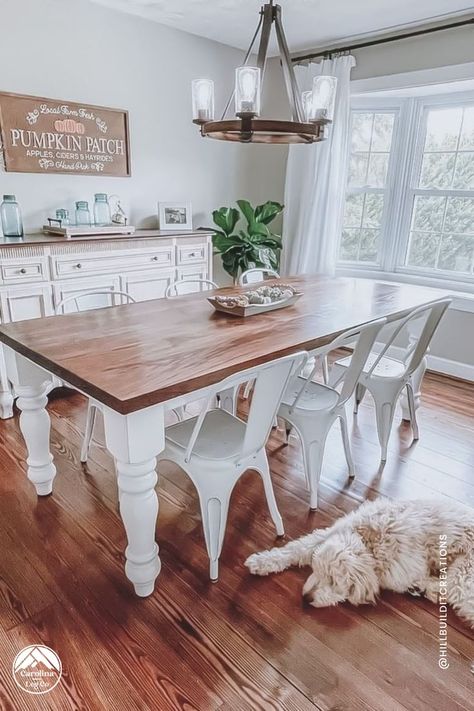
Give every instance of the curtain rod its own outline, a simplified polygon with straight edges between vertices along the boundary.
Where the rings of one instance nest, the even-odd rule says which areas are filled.
[[[473,17],[448,24],[417,30],[403,34],[396,35],[372,40],[342,47],[339,47],[299,56],[292,58],[292,63],[299,63],[321,57],[328,57],[333,54],[350,52],[359,49],[383,44],[432,33],[444,30],[452,29],[474,24],[474,17]]]

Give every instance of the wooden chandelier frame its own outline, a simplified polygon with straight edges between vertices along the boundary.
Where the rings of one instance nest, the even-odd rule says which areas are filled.
[[[261,69],[262,84],[267,57],[270,34],[274,23],[286,89],[292,116],[292,120],[257,119],[256,114],[249,112],[239,113],[235,119],[225,119],[234,96],[234,91],[230,96],[220,120],[204,121],[195,118],[194,122],[200,126],[202,136],[227,141],[250,143],[283,144],[320,142],[325,139],[325,126],[332,122],[327,119],[319,119],[309,122],[305,121],[301,97],[289,51],[281,19],[281,6],[273,4],[272,0],[261,7],[259,22],[244,60],[245,66],[250,56],[257,37],[260,32],[260,40],[256,65]]]

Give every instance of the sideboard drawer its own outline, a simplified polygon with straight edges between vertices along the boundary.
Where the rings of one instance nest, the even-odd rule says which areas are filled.
[[[208,248],[207,244],[200,243],[195,245],[190,244],[184,245],[177,244],[177,261],[178,265],[192,264],[195,263],[207,261],[207,252]]]
[[[1,267],[1,274],[3,283],[7,284],[43,281],[48,280],[48,273],[46,260],[40,258],[36,260],[19,261],[19,262],[3,263]]]
[[[173,246],[152,250],[154,251],[117,255],[111,255],[85,256],[84,255],[52,257],[52,264],[53,278],[64,278],[96,274],[115,273],[138,269],[174,266],[174,259]]]

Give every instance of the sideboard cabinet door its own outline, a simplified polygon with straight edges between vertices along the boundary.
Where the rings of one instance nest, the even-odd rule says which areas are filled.
[[[177,268],[177,280],[203,280],[211,278],[207,268],[207,264],[198,264],[193,267]],[[207,289],[195,282],[188,286],[183,284],[180,288],[180,294],[191,293]]]
[[[71,296],[78,296],[87,294],[92,291],[110,291],[111,295],[105,294],[90,294],[82,298],[78,303],[80,311],[101,308],[118,305],[122,302],[122,297],[118,296],[114,298],[111,292],[120,291],[120,277],[113,275],[104,275],[106,276],[84,279],[72,279],[62,282],[53,283],[54,299],[54,306],[57,307],[62,300]],[[76,312],[78,309],[74,300],[71,300],[64,305],[61,312],[66,313]]]
[[[1,300],[2,322],[12,322],[49,316],[53,314],[53,308],[51,290],[51,286],[45,286],[31,284],[25,287],[12,287],[2,292],[0,296]]]
[[[163,298],[167,287],[175,280],[175,273],[174,269],[168,270],[159,269],[136,272],[131,272],[122,276],[122,290],[130,295],[137,301],[145,301],[155,299]]]

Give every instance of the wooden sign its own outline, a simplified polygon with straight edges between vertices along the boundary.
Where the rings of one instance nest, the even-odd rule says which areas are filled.
[[[130,176],[130,162],[128,112],[120,110],[71,102],[0,92],[0,125],[5,171],[39,173],[62,173],[90,175]]]

